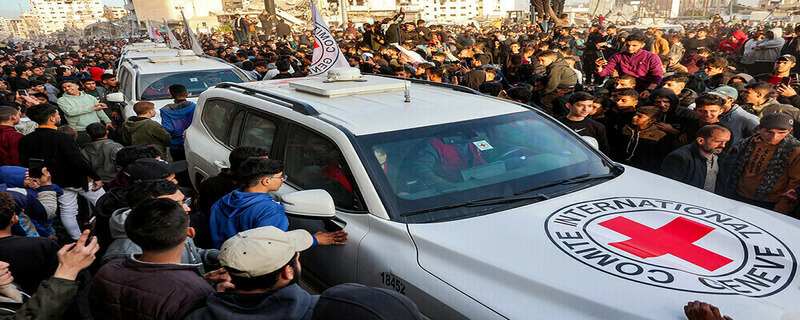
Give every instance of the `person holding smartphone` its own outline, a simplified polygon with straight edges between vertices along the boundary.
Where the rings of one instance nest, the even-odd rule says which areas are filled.
[[[773,64],[773,72],[754,75],[755,81],[762,81],[770,83],[777,89],[781,84],[788,85],[797,86],[796,74],[791,73],[792,68],[796,65],[796,57],[786,54],[779,57]]]
[[[766,74],[756,75],[754,79],[767,82],[773,85],[778,95],[777,100],[779,103],[788,104],[800,109],[800,96],[798,96],[798,87],[800,87],[800,74],[790,72],[797,66],[795,55],[786,54],[781,56],[775,61],[773,74]]]
[[[648,98],[651,91],[657,87],[663,78],[663,72],[661,60],[655,53],[642,50],[645,44],[645,40],[644,36],[637,34],[626,36],[626,50],[614,54],[606,60],[599,58],[595,61],[597,74],[601,77],[609,76],[616,71],[620,74],[630,74],[637,78],[637,86],[636,90],[640,93],[640,98]]]
[[[71,238],[77,240],[81,233],[80,226],[77,219],[78,211],[77,195],[81,195],[93,205],[105,193],[102,188],[103,184],[100,177],[80,153],[78,146],[71,136],[55,130],[61,122],[61,117],[56,107],[48,104],[41,104],[30,107],[27,112],[29,118],[39,124],[38,128],[33,132],[21,138],[19,144],[20,160],[23,166],[28,166],[31,158],[42,159],[52,176],[53,183],[61,187],[64,193],[58,199],[61,209],[61,221]],[[87,178],[92,179],[90,184]]]

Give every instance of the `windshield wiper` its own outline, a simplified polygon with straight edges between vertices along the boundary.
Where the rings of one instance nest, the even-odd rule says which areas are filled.
[[[484,199],[467,201],[465,202],[428,208],[404,213],[399,216],[406,217],[424,213],[460,207],[471,207],[493,205],[502,204],[534,199],[541,200],[546,200],[550,197],[541,194],[519,197],[498,196]]]
[[[556,181],[527,189],[516,192],[514,195],[519,195],[532,192],[538,190],[560,185],[581,183],[593,180],[602,179],[609,179],[617,176],[614,174],[606,174],[592,177],[591,174],[584,174],[578,176],[566,179]]]

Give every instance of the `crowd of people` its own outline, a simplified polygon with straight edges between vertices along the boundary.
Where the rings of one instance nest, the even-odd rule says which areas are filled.
[[[127,40],[56,41],[38,45],[30,42],[8,43],[0,57],[0,218],[0,312],[57,317],[85,317],[90,313],[99,319],[168,318],[213,319],[275,313],[275,318],[328,319],[359,306],[354,299],[401,302],[412,318],[419,318],[414,304],[390,291],[354,285],[337,286],[316,297],[296,285],[300,275],[299,252],[313,245],[346,245],[347,233],[291,231],[283,209],[270,195],[285,179],[283,162],[268,158],[268,150],[246,146],[232,149],[229,168],[199,183],[196,191],[187,180],[183,138],[195,108],[184,86],[167,84],[174,102],[158,111],[151,102],[139,101],[133,108],[137,116],[124,119],[120,104],[107,101],[108,94],[120,91],[115,72],[120,52]],[[800,142],[796,137],[800,114],[799,78],[800,27],[783,23],[755,24],[747,20],[713,18],[711,23],[685,24],[673,29],[630,29],[603,21],[586,26],[506,25],[489,30],[471,26],[428,25],[422,20],[407,22],[403,10],[393,17],[359,25],[349,22],[332,31],[351,67],[370,73],[452,84],[524,104],[554,117],[580,135],[595,139],[599,150],[611,159],[730,198],[796,217],[800,180]],[[227,60],[259,80],[307,76],[315,42],[311,30],[291,33],[286,23],[265,12],[253,19],[237,14],[231,22],[232,34],[201,34],[200,40],[205,54]],[[687,315],[711,310],[707,304],[688,304]],[[78,287],[78,280],[92,278],[89,288]],[[87,303],[70,303],[82,291]],[[151,120],[160,111],[162,123]]]

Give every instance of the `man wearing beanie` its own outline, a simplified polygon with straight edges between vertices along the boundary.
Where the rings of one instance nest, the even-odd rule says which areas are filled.
[[[794,208],[787,199],[779,197],[785,192],[800,186],[800,142],[790,134],[793,128],[794,122],[793,118],[787,114],[781,113],[773,113],[762,116],[756,134],[741,141],[738,147],[739,155],[733,172],[729,180],[734,199],[753,205],[783,213],[788,213]]]

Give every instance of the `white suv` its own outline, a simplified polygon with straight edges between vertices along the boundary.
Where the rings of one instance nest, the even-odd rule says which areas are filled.
[[[270,158],[284,160],[286,181],[274,195],[284,203],[292,227],[313,231],[343,227],[351,236],[344,246],[313,247],[301,255],[305,279],[320,290],[346,281],[393,289],[411,298],[428,318],[442,319],[683,319],[682,306],[693,300],[709,301],[737,319],[795,319],[800,313],[796,252],[800,252],[798,221],[645,172],[614,163],[557,121],[527,106],[478,94],[466,88],[366,75],[362,81],[337,82],[319,78],[298,78],[240,84],[221,84],[201,94],[193,123],[186,133],[186,150],[194,183],[226,166],[230,149],[246,145],[270,149]]]
[[[190,95],[189,100],[195,101],[197,96],[207,89],[223,82],[240,83],[252,80],[243,71],[233,65],[215,58],[206,56],[197,56],[190,50],[182,50],[158,48],[148,48],[139,53],[136,48],[128,50],[118,68],[117,77],[120,84],[120,92],[108,95],[107,101],[125,103],[123,114],[125,119],[136,115],[132,108],[136,102],[144,100],[154,102],[157,111],[174,100],[169,95],[168,86],[175,84],[181,84],[186,87]],[[160,112],[152,119],[160,122]]]

